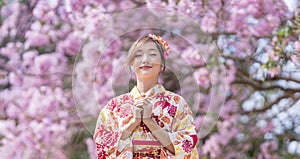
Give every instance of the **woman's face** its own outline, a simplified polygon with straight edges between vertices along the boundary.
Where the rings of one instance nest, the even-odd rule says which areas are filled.
[[[137,77],[141,79],[153,78],[157,78],[159,73],[161,69],[161,62],[162,64],[161,56],[158,49],[157,48],[155,43],[153,42],[148,42],[144,44],[140,46],[141,47],[137,49],[133,58],[132,67]]]

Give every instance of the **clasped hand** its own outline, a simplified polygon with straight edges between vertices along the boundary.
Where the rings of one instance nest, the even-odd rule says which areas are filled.
[[[152,105],[148,99],[145,99],[135,102],[134,106],[132,108],[133,116],[137,119],[146,119],[151,118],[152,112]]]

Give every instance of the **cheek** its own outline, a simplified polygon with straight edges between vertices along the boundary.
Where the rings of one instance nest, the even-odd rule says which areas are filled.
[[[160,72],[160,71],[162,67],[162,65],[158,64],[156,65],[155,66],[155,70],[156,72]]]
[[[139,64],[140,63],[136,60],[135,59],[132,63],[133,68],[134,67],[137,67]]]
[[[152,61],[152,63],[158,65],[162,65],[162,61],[161,58],[154,58]]]

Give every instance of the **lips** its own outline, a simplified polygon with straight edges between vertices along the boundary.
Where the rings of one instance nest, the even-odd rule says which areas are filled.
[[[152,66],[141,66],[140,69],[148,69],[152,68]]]

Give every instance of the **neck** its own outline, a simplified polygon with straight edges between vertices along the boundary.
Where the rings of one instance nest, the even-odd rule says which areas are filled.
[[[158,82],[158,76],[157,78],[149,79],[141,79],[137,78],[137,88],[141,94],[145,94],[148,90],[155,86]]]

